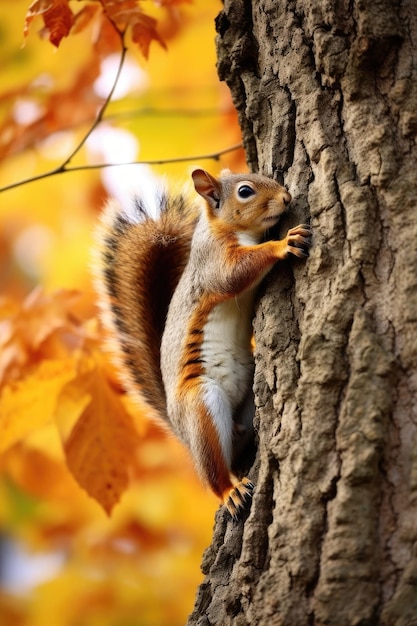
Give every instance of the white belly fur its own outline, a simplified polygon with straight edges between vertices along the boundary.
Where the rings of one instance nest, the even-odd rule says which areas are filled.
[[[213,381],[218,383],[228,397],[232,411],[241,403],[252,380],[253,372],[253,359],[250,345],[252,330],[253,294],[249,292],[240,296],[217,305],[210,314],[204,329],[204,336],[201,353],[206,376]]]

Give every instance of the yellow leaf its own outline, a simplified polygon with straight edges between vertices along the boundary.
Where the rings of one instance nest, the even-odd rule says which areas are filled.
[[[72,357],[60,360],[45,360],[37,367],[35,371],[18,382],[12,383],[4,387],[0,399],[0,453],[4,453],[9,448],[26,437],[31,433],[43,427],[53,418],[56,402],[63,385],[76,376],[76,364]]]
[[[131,418],[125,409],[121,397],[110,385],[99,363],[85,357],[80,366],[80,375],[63,388],[57,407],[56,419],[64,440],[64,445],[68,466],[75,478],[91,497],[95,498],[109,514],[127,487],[129,480],[129,470],[134,460],[138,436]]]

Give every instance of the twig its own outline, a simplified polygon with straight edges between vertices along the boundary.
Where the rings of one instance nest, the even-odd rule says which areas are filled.
[[[117,163],[90,164],[70,167],[62,166],[39,175],[27,178],[5,186],[0,188],[0,193],[23,185],[41,180],[45,178],[61,174],[79,171],[102,169],[109,167],[117,167],[131,165],[160,165],[194,161],[211,160],[218,161],[222,155],[235,151],[243,147],[240,143],[216,152],[207,154],[182,157],[176,157],[169,159],[147,160]]]
[[[111,18],[107,16],[112,25],[120,38],[121,44],[121,53],[119,63],[113,84],[96,117],[90,128],[69,156],[56,168],[40,175],[25,179],[0,188],[0,192],[6,191],[23,185],[38,180],[73,170],[84,169],[80,167],[76,168],[69,168],[68,165],[80,150],[93,132],[101,122],[111,100],[119,80],[126,56],[127,50],[125,43],[125,31],[120,31]]]
[[[120,32],[115,26],[116,30],[120,36],[121,42],[121,54],[115,78],[111,88],[92,125],[80,142],[73,151],[58,169],[57,174],[61,171],[67,171],[67,166],[79,151],[102,120],[105,112],[112,98],[122,71],[127,52],[127,48],[125,44],[125,36],[124,32]]]

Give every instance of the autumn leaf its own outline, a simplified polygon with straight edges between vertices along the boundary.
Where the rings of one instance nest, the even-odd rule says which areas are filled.
[[[7,318],[0,322],[2,348],[0,365],[5,375],[0,407],[0,454],[17,443],[24,440],[32,433],[44,428],[55,417],[64,446],[68,467],[80,485],[109,513],[127,487],[129,476],[129,467],[134,462],[135,448],[140,430],[140,420],[130,418],[124,396],[119,386],[112,382],[113,371],[104,362],[98,349],[99,341],[87,321],[81,324],[70,311],[76,296],[75,292],[61,291],[48,296],[37,288],[26,300],[21,308],[6,302],[0,309]]]
[[[25,38],[27,38],[29,34],[30,26],[33,20],[37,17],[43,14],[50,9],[53,5],[53,0],[35,0],[29,7],[26,13],[23,32]]]
[[[76,34],[82,31],[91,21],[97,14],[99,7],[94,4],[89,4],[81,9],[74,17],[72,32],[72,34]]]
[[[119,0],[117,3],[112,0],[101,0],[105,14],[107,15],[116,26],[120,32],[125,32],[128,27],[130,27],[132,40],[139,48],[143,55],[147,58],[149,53],[149,46],[152,41],[157,41],[163,48],[166,45],[156,30],[157,20],[143,12],[136,0]]]
[[[0,386],[14,380],[21,379],[29,372],[34,365],[45,359],[53,360],[66,357],[73,351],[80,348],[91,335],[86,327],[78,321],[72,311],[75,303],[78,298],[78,293],[73,290],[61,290],[47,296],[41,288],[35,288],[20,306],[10,300],[4,299],[0,304]]]
[[[0,397],[0,454],[4,453],[10,447],[23,440],[31,433],[45,426],[53,417],[57,400],[63,385],[76,376],[76,368],[73,358],[56,360],[45,360],[37,367],[33,373],[18,381],[5,386]]]
[[[104,100],[90,88],[92,82],[96,79],[100,72],[100,59],[98,55],[87,58],[85,63],[74,77],[72,83],[61,90],[57,90],[50,93],[41,92],[33,85],[25,89],[25,94],[27,98],[39,112],[35,119],[26,124],[17,122],[13,107],[0,125],[0,160],[3,160],[9,156],[20,153],[37,143],[64,129],[75,129],[86,123],[91,123],[96,117],[98,108]],[[105,44],[105,53],[109,54],[110,52],[120,48],[120,41],[112,42],[111,38],[107,38],[106,42],[100,41],[96,49]],[[76,100],[78,106],[73,106]]]
[[[42,15],[45,27],[41,32],[43,36],[47,37],[52,44],[58,47],[63,37],[68,36],[74,23],[74,17],[69,5],[69,0],[36,0],[30,6],[26,15],[24,27],[24,36],[27,37],[29,33],[29,27],[34,18]]]
[[[107,15],[120,31],[124,30],[128,24],[132,22],[136,17],[138,13],[142,13],[142,9],[138,5],[137,0],[100,0],[100,2],[106,15]]]
[[[163,48],[166,48],[165,43],[159,35],[156,28],[157,23],[155,19],[142,13],[138,13],[131,22],[131,33],[132,41],[138,46],[145,58],[148,58],[150,43],[154,40],[158,42]]]
[[[31,292],[25,300],[23,306],[17,326],[17,331],[25,338],[26,344],[34,350],[38,350],[52,335],[59,331],[65,331],[69,344],[74,347],[78,347],[80,338],[74,342],[75,336],[70,338],[69,334],[78,335],[81,326],[71,312],[79,295],[75,290],[61,290],[48,295],[39,287]]]
[[[43,36],[48,37],[50,42],[57,47],[58,47],[63,37],[68,36],[72,28],[74,19],[72,11],[69,7],[68,0],[54,0],[54,6],[44,13],[45,28],[42,32]]]
[[[68,467],[78,482],[90,496],[96,499],[109,514],[128,486],[129,478],[129,468],[134,461],[135,451],[139,440],[131,418],[126,411],[119,395],[108,382],[105,372],[98,362],[91,357],[84,357],[80,363],[78,377],[68,383],[63,389],[57,403],[56,419],[63,441]]]

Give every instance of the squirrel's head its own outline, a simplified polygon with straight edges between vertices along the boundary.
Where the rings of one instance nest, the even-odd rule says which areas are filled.
[[[280,216],[285,210],[292,197],[282,186],[272,179],[258,174],[234,174],[229,170],[223,170],[217,180],[203,169],[196,169],[192,173],[195,189],[206,201],[209,215],[218,217],[243,231],[247,231],[256,234],[263,233],[276,224]]]

